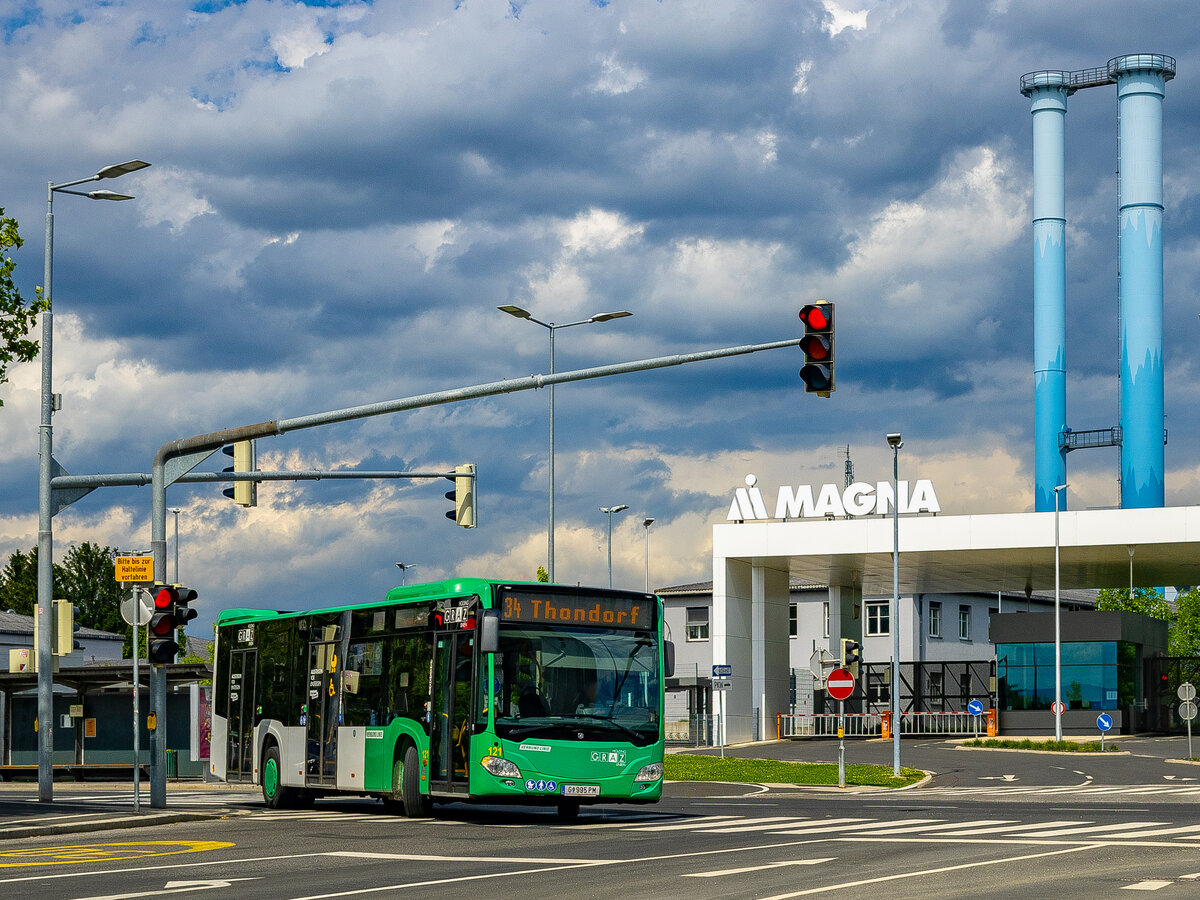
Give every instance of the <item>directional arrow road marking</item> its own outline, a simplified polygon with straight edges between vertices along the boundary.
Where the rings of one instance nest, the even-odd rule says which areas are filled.
[[[1009,774],[998,776],[979,776],[980,780],[1002,780],[1008,782],[1016,781],[1017,776]]]

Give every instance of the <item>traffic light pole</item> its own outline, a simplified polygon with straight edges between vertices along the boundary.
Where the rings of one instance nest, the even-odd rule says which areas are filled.
[[[157,582],[166,582],[166,489],[223,446],[240,441],[276,436],[299,430],[404,411],[541,388],[560,384],[668,367],[800,345],[802,337],[773,342],[739,346],[639,360],[545,375],[534,375],[295,417],[275,420],[188,437],[161,445],[155,456],[151,475],[152,495],[152,532],[151,551],[154,561],[154,577]],[[165,673],[162,667],[153,667],[151,681],[152,710],[158,726],[151,734],[151,806],[165,808],[165,752],[166,746]]]

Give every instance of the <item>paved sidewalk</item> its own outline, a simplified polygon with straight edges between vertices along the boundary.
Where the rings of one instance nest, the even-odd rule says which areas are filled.
[[[214,819],[243,814],[259,794],[240,786],[232,787],[220,784],[186,783],[168,785],[165,809],[151,809],[149,785],[142,786],[138,811],[133,810],[132,784],[59,782],[54,783],[54,799],[47,803],[38,802],[37,784],[13,783],[0,785],[0,846],[9,841],[25,838],[153,826],[189,821]]]

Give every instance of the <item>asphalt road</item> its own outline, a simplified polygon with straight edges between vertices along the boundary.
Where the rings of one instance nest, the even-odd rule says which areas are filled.
[[[1200,780],[1200,767],[1164,763],[1174,751],[1168,742],[1146,743],[1143,754],[1073,762],[1039,755],[956,750],[942,742],[904,744],[905,764],[929,768],[942,758],[951,769],[923,788],[899,792],[818,790],[748,785],[672,784],[658,806],[587,808],[576,823],[562,823],[551,811],[450,805],[429,821],[388,816],[379,803],[353,798],[321,801],[310,811],[270,812],[250,793],[193,786],[168,795],[171,806],[228,810],[221,819],[0,842],[0,897],[117,899],[139,897],[298,898],[421,896],[745,898],[823,895],[842,897],[1116,897],[1119,890],[1157,890],[1165,897],[1200,897]],[[124,804],[126,791],[55,786],[80,807]],[[760,745],[735,752],[812,758],[837,747],[832,744]],[[29,787],[4,791],[3,811],[23,803],[36,812]],[[852,744],[847,755],[882,752],[890,764],[890,746]]]

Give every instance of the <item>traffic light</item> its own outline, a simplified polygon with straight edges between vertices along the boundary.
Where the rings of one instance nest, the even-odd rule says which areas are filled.
[[[180,586],[159,584],[154,586],[154,609],[148,626],[149,632],[148,658],[151,663],[157,665],[173,663],[180,648],[175,639],[175,630],[197,616],[197,611],[189,608],[189,604],[197,598],[196,591]]]
[[[841,641],[841,666],[850,670],[857,679],[860,664],[862,660],[862,645],[858,641],[843,638]]]
[[[251,472],[256,470],[256,452],[254,442],[247,440],[223,447],[222,452],[233,458],[233,465],[223,469],[224,472]],[[223,494],[244,507],[255,507],[257,503],[257,482],[249,481],[236,481],[232,487],[223,490]]]
[[[74,622],[74,607],[69,599],[55,599],[53,603],[54,617],[54,625],[52,654],[56,656],[68,656],[75,648],[74,634],[78,627]]]
[[[805,365],[799,372],[807,393],[815,393],[827,398],[835,390],[834,373],[834,304],[828,301],[821,300],[803,307],[799,316],[805,327],[805,334],[800,343],[805,359]]]
[[[468,528],[476,527],[475,504],[475,490],[476,470],[474,464],[463,464],[455,467],[455,477],[445,476],[455,484],[454,490],[445,493],[446,499],[452,501],[454,505],[453,510],[446,512],[446,517],[463,527]]]

